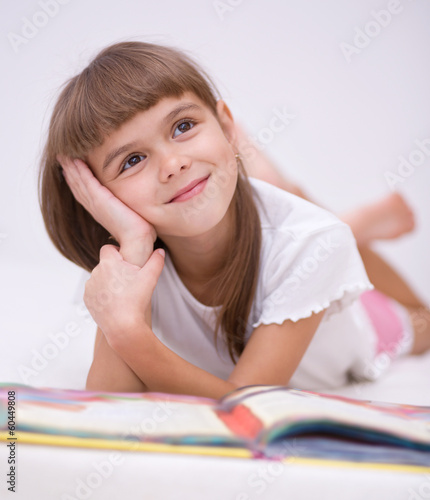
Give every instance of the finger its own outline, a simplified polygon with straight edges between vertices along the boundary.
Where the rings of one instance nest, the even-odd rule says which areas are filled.
[[[88,199],[85,208],[91,212],[93,216],[96,216],[96,219],[103,224],[103,214],[106,215],[109,211],[109,206],[112,207],[120,214],[125,211],[128,212],[129,210],[119,199],[115,197],[113,193],[98,180],[86,163],[79,159],[74,159],[75,171],[79,184],[87,195]],[[93,209],[97,213],[92,213]]]
[[[108,244],[101,247],[99,255],[100,257],[100,261],[104,260],[108,260],[110,259],[122,261],[123,259],[117,246]]]
[[[89,188],[96,189],[102,187],[99,181],[95,177],[89,167],[82,160],[78,159],[73,160],[65,157],[58,157],[57,159],[61,160],[61,164],[71,184],[75,189],[78,188],[81,193],[87,194],[90,192]]]
[[[90,183],[96,186],[102,186],[98,180],[95,176],[92,171],[86,163],[77,158],[73,160],[77,174],[83,183]]]
[[[85,185],[81,181],[80,175],[76,165],[71,159],[63,156],[57,156],[57,159],[62,167],[64,176],[69,187],[73,195],[78,202],[85,207],[86,204],[89,197]]]
[[[73,160],[61,158],[65,166],[66,172],[66,180],[75,198],[95,219],[109,231],[105,224],[104,215],[105,205],[108,200],[112,201],[114,197],[110,191],[99,182],[90,169],[82,160],[77,159]]]
[[[163,249],[156,249],[152,254],[143,268],[139,272],[139,278],[143,280],[145,284],[150,290],[151,296],[153,292],[163,269],[165,260],[165,253]]]
[[[91,206],[95,196],[98,196],[99,193],[103,193],[105,195],[111,195],[110,191],[102,185],[93,173],[86,163],[79,159],[73,159],[74,169],[71,169],[72,174],[74,174],[74,179],[78,183],[82,190],[87,196],[87,208]]]
[[[71,160],[67,157],[63,155],[58,155],[57,154],[56,159],[63,169],[67,169],[70,166]]]
[[[76,177],[76,166],[73,161],[73,160],[65,156],[63,156],[57,155],[57,160],[60,164],[63,170],[64,174],[70,178]]]
[[[100,224],[120,243],[120,252],[125,261],[140,267],[144,265],[153,252],[153,245],[156,240],[157,236],[154,226],[149,223],[120,200],[107,188],[101,184],[88,167],[82,160],[76,159],[72,161],[67,158],[58,158],[67,168],[67,182],[75,198],[93,217]]]
[[[71,160],[63,156],[57,155],[56,159],[60,165],[63,175],[67,182],[68,182],[68,176],[71,164]]]

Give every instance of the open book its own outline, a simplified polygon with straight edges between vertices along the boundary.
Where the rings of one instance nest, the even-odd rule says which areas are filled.
[[[50,389],[37,389],[21,385],[0,384],[0,440],[21,443],[33,443],[64,446],[97,447],[102,448],[232,456],[248,458],[266,458],[294,462],[318,461],[386,466],[418,469],[430,471],[430,407],[426,407],[370,402],[277,386],[251,386],[233,391],[218,401],[205,398],[157,393],[111,393]]]

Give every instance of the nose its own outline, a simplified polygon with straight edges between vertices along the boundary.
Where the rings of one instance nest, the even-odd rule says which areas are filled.
[[[188,170],[190,166],[190,159],[177,151],[169,149],[168,151],[164,151],[160,156],[159,161],[159,178],[162,183],[177,175],[184,171]]]

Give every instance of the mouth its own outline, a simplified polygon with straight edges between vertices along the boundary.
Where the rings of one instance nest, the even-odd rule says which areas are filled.
[[[168,203],[172,203],[185,201],[193,197],[202,192],[206,185],[209,175],[195,180],[190,183],[182,189],[177,192],[174,196]]]

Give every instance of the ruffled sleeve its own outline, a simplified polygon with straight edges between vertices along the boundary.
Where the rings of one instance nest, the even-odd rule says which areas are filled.
[[[325,224],[310,225],[309,229],[298,231],[290,230],[287,225],[279,229],[265,229],[265,243],[262,249],[260,276],[261,280],[258,292],[258,307],[254,315],[254,329],[261,324],[281,324],[287,319],[295,321],[326,309],[325,318],[342,310],[354,301],[362,292],[374,288],[369,280],[356,245],[351,228],[333,216],[325,220]],[[317,211],[323,210],[315,207]]]

